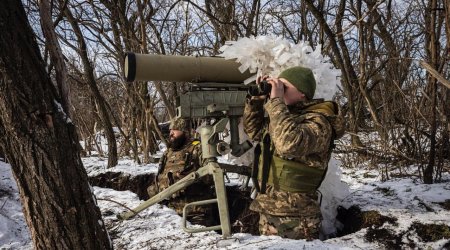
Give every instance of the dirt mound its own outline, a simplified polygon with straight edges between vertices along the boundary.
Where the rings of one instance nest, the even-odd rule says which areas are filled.
[[[450,227],[446,225],[440,224],[423,224],[418,222],[414,222],[411,227],[410,230],[415,230],[418,235],[423,241],[428,242],[432,242],[443,239],[450,239]]]
[[[119,191],[123,191],[128,190],[136,193],[141,200],[147,200],[149,197],[146,188],[154,183],[154,174],[152,173],[133,176],[125,173],[119,172],[106,172],[98,175],[89,177],[89,181],[91,185],[100,187],[105,188],[110,188]]]
[[[352,206],[347,209],[341,206],[338,209],[338,214],[336,218],[338,220],[343,224],[343,228],[338,232],[338,236],[342,236],[356,232],[364,228],[372,227],[376,228],[380,227],[385,223],[389,223],[393,225],[397,225],[397,219],[382,215],[377,211],[363,211],[357,206]]]
[[[450,227],[443,224],[423,224],[417,221],[412,224],[407,230],[396,232],[385,225],[387,223],[394,227],[397,226],[397,220],[398,219],[382,215],[377,211],[362,211],[358,206],[353,206],[347,209],[342,207],[338,207],[338,214],[337,219],[343,224],[343,228],[338,232],[340,236],[350,234],[358,231],[364,228],[368,228],[364,238],[369,242],[376,242],[383,246],[387,249],[416,248],[417,246],[413,239],[416,236],[422,239],[423,242],[434,242],[443,239],[450,239]],[[450,240],[444,247],[445,250],[450,244]]]

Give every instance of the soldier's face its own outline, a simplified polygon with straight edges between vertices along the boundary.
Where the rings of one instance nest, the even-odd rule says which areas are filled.
[[[184,132],[180,130],[172,129],[171,128],[169,136],[169,140],[172,142],[176,141],[177,139],[182,137],[184,134]]]
[[[298,90],[297,89],[294,85],[285,79],[282,80],[284,80],[283,82],[285,86],[284,93],[284,101],[286,105],[291,105],[297,103],[301,101],[305,101],[307,99],[304,93]]]

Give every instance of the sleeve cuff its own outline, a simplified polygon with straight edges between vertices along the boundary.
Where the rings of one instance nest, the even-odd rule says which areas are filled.
[[[282,105],[286,106],[284,102],[281,98],[277,97],[275,98],[269,99],[265,105],[264,103],[264,107],[269,114],[270,114],[272,110],[276,107],[280,105]]]
[[[253,97],[247,97],[246,99],[246,103],[252,106],[261,106],[263,105],[265,100],[263,99],[261,99]]]

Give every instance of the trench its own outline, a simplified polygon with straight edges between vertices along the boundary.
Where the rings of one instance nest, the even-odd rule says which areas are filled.
[[[249,233],[255,235],[259,235],[258,226],[259,215],[249,209],[251,201],[250,194],[250,190],[242,190],[237,186],[226,186],[229,212],[231,228],[232,233]],[[128,190],[138,195],[141,200],[147,200],[149,197],[147,193],[147,187],[154,183],[154,175],[153,173],[131,176],[131,175],[119,172],[106,172],[88,178],[91,185],[100,187],[113,189],[119,191],[126,191]],[[216,215],[217,219],[216,223],[221,224]]]

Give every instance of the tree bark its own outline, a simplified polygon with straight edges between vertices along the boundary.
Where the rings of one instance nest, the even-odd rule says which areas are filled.
[[[18,185],[24,213],[36,249],[113,249],[98,207],[89,185],[87,176],[79,155],[78,140],[74,125],[62,110],[57,92],[46,73],[44,63],[31,28],[28,23],[21,1],[3,0],[0,5],[0,148],[4,149],[11,166]]]
[[[39,0],[39,9],[40,13],[42,30],[45,37],[47,41],[46,46],[50,53],[50,58],[55,67],[56,80],[63,107],[66,114],[70,117],[72,117],[71,112],[70,87],[67,81],[67,70],[65,66],[63,54],[59,43],[57,37],[52,21],[50,4],[48,0]]]
[[[425,184],[433,184],[433,174],[435,169],[436,151],[436,138],[437,126],[436,115],[437,109],[436,105],[437,93],[436,79],[429,74],[427,78],[428,82],[429,92],[431,99],[430,108],[431,106],[430,115],[431,115],[430,120],[431,128],[430,135],[431,133],[430,144],[430,150],[428,159],[428,163],[424,170],[423,176],[423,180]],[[436,25],[437,13],[436,15],[437,0],[430,0],[427,5],[427,10],[434,10],[430,13],[426,13],[425,16],[426,27],[428,31],[425,36],[425,43],[427,55],[429,60],[432,67],[436,67],[438,59],[438,53],[436,33]]]

